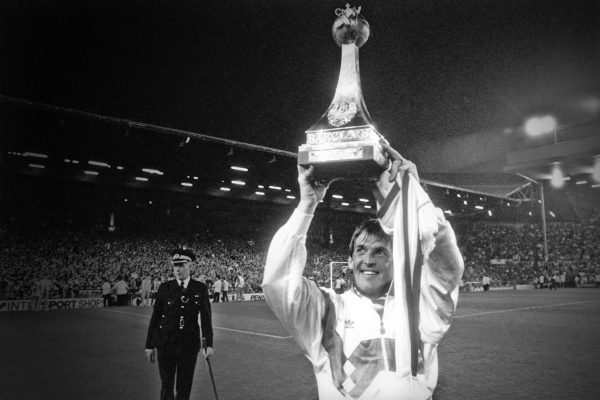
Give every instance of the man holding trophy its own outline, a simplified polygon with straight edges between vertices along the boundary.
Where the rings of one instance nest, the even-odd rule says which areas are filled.
[[[369,27],[358,9],[348,7],[336,10],[338,18],[333,27],[334,38],[342,50],[342,66],[334,100],[322,118],[307,131],[308,143],[299,148],[298,180],[300,189],[299,204],[285,225],[274,236],[268,253],[262,288],[268,304],[283,325],[295,339],[313,365],[321,400],[350,399],[372,400],[395,399],[430,399],[438,378],[437,347],[450,326],[458,298],[458,286],[464,267],[453,231],[440,209],[434,207],[419,183],[416,166],[404,158],[374,129],[362,98],[358,68],[358,49],[368,39]],[[312,217],[328,186],[327,182],[339,177],[372,181],[378,208],[377,219],[367,220],[355,230],[350,242],[348,262],[354,276],[354,286],[342,294],[320,287],[302,276],[307,257],[305,239]]]

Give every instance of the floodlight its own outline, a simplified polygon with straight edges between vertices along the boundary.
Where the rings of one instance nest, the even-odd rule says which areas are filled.
[[[551,177],[550,181],[552,186],[555,188],[559,188],[563,186],[565,181],[562,171],[560,168],[558,163],[555,163],[552,170]]]
[[[553,116],[547,115],[545,116],[538,116],[530,118],[526,121],[524,126],[525,132],[531,136],[538,136],[543,134],[550,133],[555,131],[557,127],[557,121]]]
[[[48,158],[48,155],[40,153],[30,152],[29,151],[24,153],[23,152],[22,156],[27,157],[41,158],[45,159]]]
[[[594,166],[592,172],[592,179],[596,182],[600,183],[600,156],[596,156],[594,163]]]
[[[157,169],[149,168],[142,168],[142,171],[149,174],[163,175],[165,174],[161,171]],[[118,166],[117,168],[119,168]]]
[[[90,165],[103,167],[110,168],[110,165],[104,162],[96,161],[91,161],[93,160],[89,161],[88,162],[89,166]]]

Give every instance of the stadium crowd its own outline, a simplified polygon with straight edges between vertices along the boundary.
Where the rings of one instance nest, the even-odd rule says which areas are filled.
[[[459,241],[465,260],[465,272],[462,281],[481,281],[484,275],[490,277],[492,286],[511,286],[515,284],[533,284],[539,287],[546,287],[554,280],[562,286],[578,286],[582,284],[596,284],[596,277],[600,271],[600,226],[596,218],[581,222],[554,222],[547,225],[548,258],[545,258],[543,232],[539,224],[489,224],[479,223],[472,226],[464,233]]]
[[[0,236],[0,300],[28,299],[36,289],[36,282],[47,277],[52,283],[51,298],[99,296],[103,283],[108,283],[115,296],[115,283],[122,279],[126,282],[129,297],[139,292],[142,279],[147,276],[157,283],[170,279],[172,270],[169,260],[169,252],[179,244],[192,248],[197,258],[192,276],[210,284],[220,277],[226,279],[231,287],[228,293],[234,293],[237,273],[244,277],[243,292],[259,292],[267,247],[271,236],[268,227],[257,227],[235,236],[225,229],[222,233],[208,231],[175,238],[166,231],[138,234],[100,231],[30,230]],[[598,217],[582,222],[555,222],[548,224],[548,260],[544,256],[542,232],[538,224],[477,222],[458,232],[458,241],[465,260],[464,282],[481,282],[485,275],[490,278],[491,286],[512,286],[516,284],[531,284],[545,288],[554,278],[559,286],[576,286],[600,283],[600,223]],[[305,275],[323,285],[329,285],[330,262],[344,262],[348,257],[346,241],[355,225],[366,216],[347,213],[331,213],[327,225],[325,215],[317,215],[312,228],[323,233],[309,236],[318,238],[307,244],[309,257]],[[340,267],[334,270],[333,280],[343,277],[347,284],[351,284],[352,274]],[[267,219],[263,224],[278,226]]]

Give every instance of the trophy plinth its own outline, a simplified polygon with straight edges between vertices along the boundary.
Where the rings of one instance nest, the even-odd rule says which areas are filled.
[[[337,9],[335,13],[338,17],[333,25],[332,31],[335,41],[341,48],[342,57],[338,82],[334,98],[329,107],[319,120],[306,131],[307,143],[299,146],[298,157],[298,164],[307,167],[314,164],[316,177],[323,180],[336,178],[357,179],[377,177],[387,164],[379,142],[382,137],[372,123],[362,95],[359,66],[359,48],[367,41],[370,31],[369,23],[360,15],[360,9],[351,8],[347,5],[345,10]]]
[[[298,163],[306,167],[314,165],[316,169],[315,175],[320,179],[344,178],[349,179],[361,179],[379,176],[386,163],[379,140],[381,136],[372,126],[364,126],[360,127],[351,127],[343,129],[325,129],[314,131],[307,131],[307,144],[299,146]]]

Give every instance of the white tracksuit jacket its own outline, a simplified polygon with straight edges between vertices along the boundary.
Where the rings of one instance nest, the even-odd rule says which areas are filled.
[[[274,236],[268,253],[263,282],[263,290],[267,302],[284,327],[295,339],[313,365],[321,400],[358,399],[362,400],[430,398],[436,385],[438,374],[437,346],[449,327],[458,297],[458,283],[462,275],[463,265],[452,228],[439,212],[435,247],[424,262],[422,270],[420,304],[419,308],[422,349],[419,353],[419,366],[416,378],[412,377],[410,370],[396,372],[395,353],[396,335],[409,335],[409,328],[395,317],[396,303],[392,292],[375,303],[352,289],[340,295],[329,289],[320,288],[312,281],[302,276],[306,261],[305,239],[312,217],[296,210],[285,225]],[[401,353],[410,358],[410,347]]]

